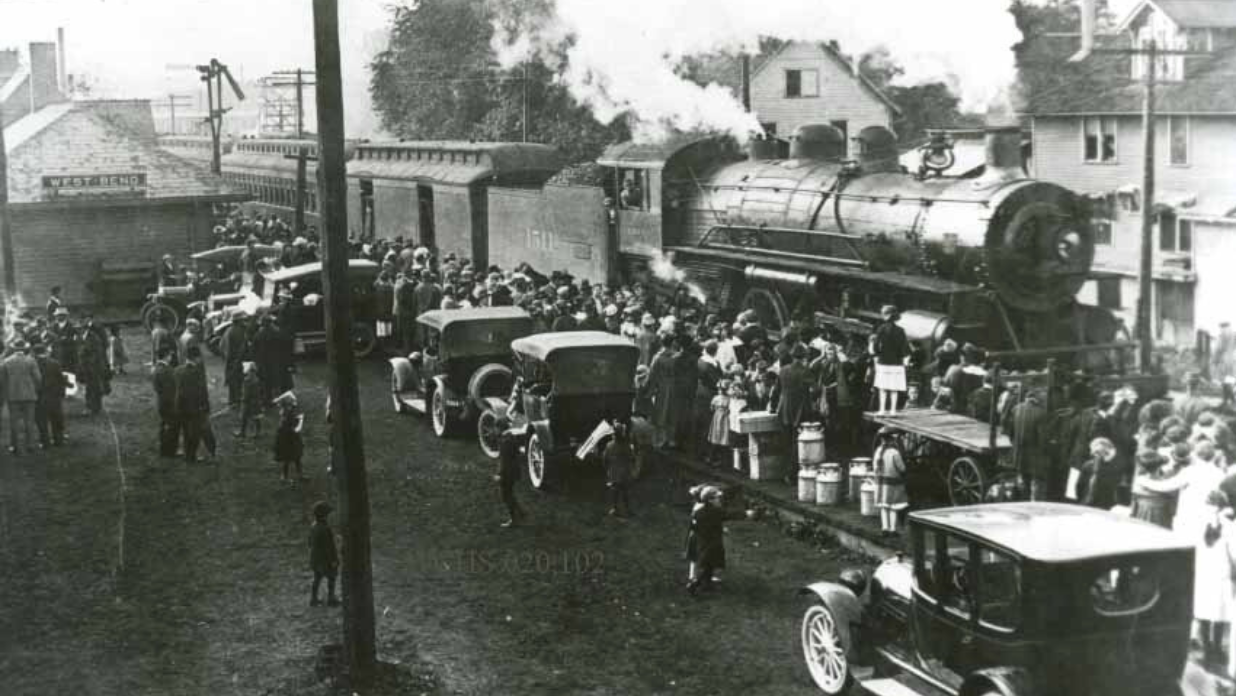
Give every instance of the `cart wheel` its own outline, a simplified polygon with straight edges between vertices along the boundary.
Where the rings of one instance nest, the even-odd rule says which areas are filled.
[[[377,337],[373,326],[366,323],[355,323],[352,328],[352,344],[355,357],[362,359],[372,353],[377,344]]]
[[[948,487],[951,504],[957,506],[975,504],[982,501],[984,490],[984,476],[978,463],[972,457],[959,457],[950,464],[948,475]]]
[[[152,303],[148,308],[144,310],[142,318],[144,324],[152,330],[157,320],[163,320],[168,330],[174,334],[180,327],[181,322],[178,314],[174,308],[165,304],[159,303]]]
[[[477,422],[478,442],[484,454],[491,459],[498,459],[500,455],[501,439],[503,433],[502,420],[497,413],[492,410],[485,410],[479,416]]]

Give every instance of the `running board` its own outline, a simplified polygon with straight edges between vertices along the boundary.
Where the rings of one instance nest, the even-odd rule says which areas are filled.
[[[914,679],[923,682],[924,687],[933,690],[928,693],[932,696],[939,694],[944,694],[948,696],[954,696],[958,695],[958,690],[935,677],[927,673],[900,654],[887,648],[876,648],[877,652],[896,667]],[[917,696],[925,696],[920,692],[910,689],[907,693]],[[864,682],[865,689],[870,682]],[[891,692],[890,695],[903,692]],[[886,680],[874,680],[878,682]]]
[[[866,681],[861,682],[862,688],[874,696],[922,696],[921,693],[899,682],[892,678],[883,678],[874,680]]]

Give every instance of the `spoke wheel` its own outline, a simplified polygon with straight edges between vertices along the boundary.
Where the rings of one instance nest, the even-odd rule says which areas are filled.
[[[527,468],[529,481],[532,487],[538,490],[545,490],[547,481],[547,458],[538,435],[534,434],[529,438],[527,445]]]
[[[814,604],[804,614],[801,627],[801,640],[804,659],[814,682],[824,693],[833,696],[844,693],[849,683],[849,672],[845,649],[834,618],[830,610],[824,604]]]
[[[372,325],[364,323],[355,323],[352,328],[352,346],[355,357],[360,358],[365,358],[373,351],[377,343],[377,339],[376,334]]]
[[[977,462],[972,457],[959,457],[950,466],[948,476],[948,486],[950,501],[954,506],[968,505],[982,502],[984,490],[984,479],[982,471]]]
[[[171,307],[167,305],[159,303],[153,303],[144,311],[143,318],[143,322],[151,331],[159,320],[164,321],[168,330],[174,333],[180,328],[180,318],[176,311]]]
[[[449,421],[449,415],[443,394],[440,390],[434,390],[431,400],[431,417],[433,430],[436,436],[440,438],[445,438],[448,434],[450,426]]]
[[[500,455],[501,439],[503,431],[500,417],[493,410],[486,410],[479,415],[477,423],[478,442],[484,454],[491,459],[498,459]]]

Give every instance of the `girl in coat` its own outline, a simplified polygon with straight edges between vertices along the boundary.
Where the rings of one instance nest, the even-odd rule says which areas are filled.
[[[1137,467],[1131,490],[1132,503],[1131,516],[1167,528],[1171,528],[1171,511],[1174,492],[1156,490],[1157,483],[1167,477],[1167,459],[1154,450],[1144,450],[1137,455]]]
[[[897,536],[898,515],[909,506],[905,482],[906,467],[897,443],[894,430],[884,426],[877,435],[877,446],[872,459],[872,463],[877,480],[876,503],[880,515],[882,536]]]
[[[722,490],[715,485],[703,484],[691,488],[689,492],[695,503],[691,514],[686,556],[691,565],[687,590],[694,597],[700,592],[712,590],[715,573],[726,566],[726,556],[724,542],[724,521],[741,518],[725,509]],[[746,511],[745,519],[753,519],[753,511]]]
[[[298,406],[295,394],[289,391],[278,397],[275,402],[279,409],[279,421],[274,444],[274,457],[276,462],[281,465],[281,479],[288,482],[289,465],[295,465],[297,480],[303,478],[301,461],[303,453],[303,443],[301,432],[304,417]]]
[[[717,393],[710,401],[711,417],[707,434],[707,440],[710,446],[707,461],[708,465],[715,467],[722,452],[730,446],[730,412],[729,408],[730,400],[729,391],[731,384],[728,380],[722,379],[717,386]]]

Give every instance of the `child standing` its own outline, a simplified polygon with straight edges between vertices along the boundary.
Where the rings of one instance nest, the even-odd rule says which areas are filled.
[[[253,421],[255,437],[261,437],[262,413],[263,409],[261,401],[262,387],[255,362],[243,362],[242,367],[241,398],[241,409],[239,429],[233,434],[237,437],[245,437],[248,423]]]
[[[314,519],[309,537],[310,565],[313,575],[310,606],[319,606],[318,592],[322,578],[327,580],[328,597],[327,602],[328,606],[339,606],[339,601],[335,594],[335,583],[338,567],[338,555],[334,535],[327,519],[332,509],[326,501],[318,501],[313,508]]]
[[[747,436],[740,432],[740,415],[748,410],[747,392],[741,380],[733,380],[728,389],[728,411],[729,445],[732,450],[732,456],[735,470],[743,470],[742,454],[747,450]]]
[[[109,366],[113,374],[123,375],[128,361],[124,344],[119,332],[119,324],[114,323],[109,326],[108,353]]]
[[[691,514],[686,556],[690,563],[690,580],[687,586],[688,593],[695,597],[698,592],[712,590],[715,573],[726,567],[726,557],[724,541],[724,522],[738,517],[725,509],[723,491],[715,485],[703,484],[690,489],[691,498],[696,501]],[[753,519],[753,511],[746,511],[745,519]]]
[[[879,510],[882,536],[897,536],[898,514],[909,506],[905,482],[905,464],[897,445],[895,431],[885,426],[877,434],[877,445],[872,462],[877,478],[876,505]]]
[[[275,403],[280,409],[279,421],[274,446],[274,460],[281,465],[281,479],[288,482],[289,464],[295,464],[297,480],[303,478],[301,461],[303,453],[303,443],[301,435],[301,429],[303,425],[303,415],[299,410],[295,393],[288,391],[276,398]]]
[[[717,467],[719,455],[731,445],[730,430],[730,395],[731,381],[724,379],[718,383],[717,394],[712,398],[710,406],[712,412],[707,439],[710,446],[707,461],[710,467]]]

